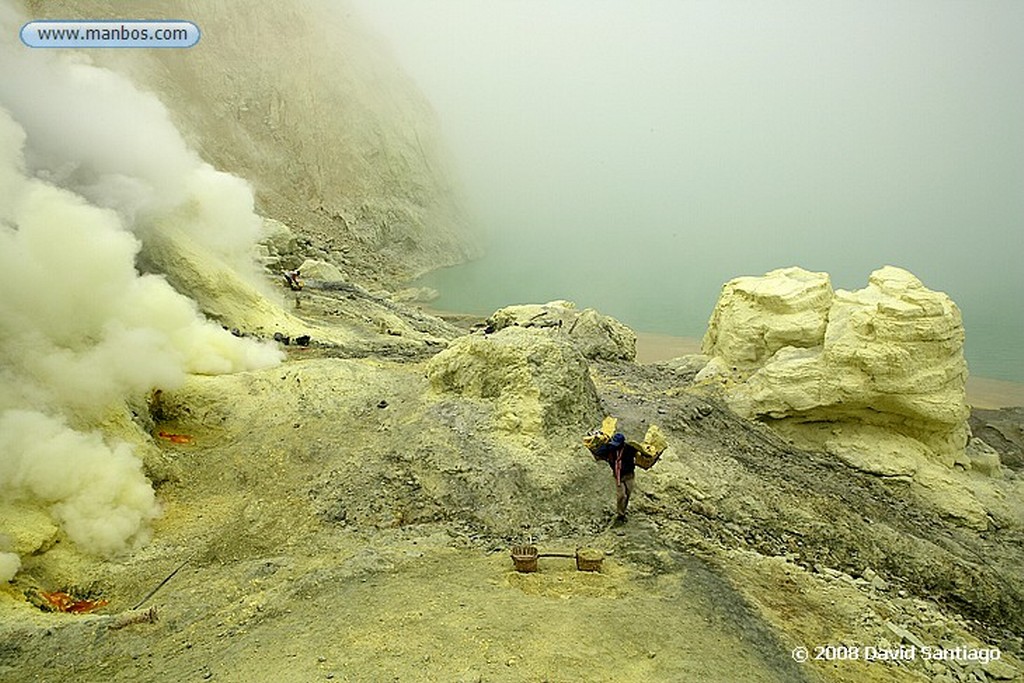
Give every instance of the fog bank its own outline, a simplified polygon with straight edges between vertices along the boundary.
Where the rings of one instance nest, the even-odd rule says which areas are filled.
[[[1011,2],[635,2],[505,2],[369,0],[357,4],[390,43],[439,112],[479,222],[491,235],[491,260],[470,288],[485,286],[506,304],[545,293],[579,298],[629,320],[631,309],[657,301],[658,330],[699,336],[722,283],[733,277],[793,265],[830,273],[838,287],[859,289],[870,271],[889,263],[911,270],[933,289],[946,291],[962,306],[968,330],[968,352],[974,365],[1000,353],[1024,380],[1024,359],[1007,341],[1024,337],[1024,316],[1015,296],[1024,286],[1024,271],[1018,263],[1024,242],[1024,94],[1018,75],[1024,71],[1024,6]]]

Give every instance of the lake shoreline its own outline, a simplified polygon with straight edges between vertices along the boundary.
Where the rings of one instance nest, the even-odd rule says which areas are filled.
[[[1024,384],[993,378],[969,376],[967,382],[967,403],[975,408],[992,409],[1007,407],[1024,406]],[[682,355],[700,353],[700,339],[696,338],[644,332],[634,330],[637,336],[637,362],[646,364],[667,360]]]
[[[1024,384],[1000,379],[976,376],[971,375],[967,381],[967,403],[975,408],[990,409],[1024,406]],[[633,330],[637,337],[637,349],[636,362],[643,364],[656,363],[684,355],[700,353],[700,338]],[[471,323],[483,321],[486,316],[423,307],[425,312],[457,322],[468,328]]]

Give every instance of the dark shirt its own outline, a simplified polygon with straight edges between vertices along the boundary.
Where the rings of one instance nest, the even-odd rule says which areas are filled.
[[[626,443],[618,447],[611,443],[606,443],[593,452],[595,458],[608,462],[614,474],[618,450],[621,448],[622,452],[620,472],[621,476],[630,476],[634,474],[636,449]]]

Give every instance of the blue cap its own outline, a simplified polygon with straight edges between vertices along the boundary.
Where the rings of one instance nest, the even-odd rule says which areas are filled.
[[[613,446],[618,447],[624,445],[625,441],[625,436],[621,433],[616,433],[611,438],[610,442]]]

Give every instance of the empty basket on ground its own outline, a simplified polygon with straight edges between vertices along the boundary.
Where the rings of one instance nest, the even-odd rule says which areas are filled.
[[[579,548],[576,552],[576,562],[577,570],[582,571],[590,571],[595,572],[601,570],[604,555],[603,551],[591,548]]]
[[[600,571],[604,555],[602,551],[589,548],[578,548],[575,553],[539,553],[536,546],[524,545],[511,548],[511,556],[516,571],[525,573],[536,572],[538,568],[538,558],[542,557],[551,558],[562,558],[575,559],[577,571]]]
[[[516,546],[511,549],[511,554],[515,569],[520,572],[533,572],[537,571],[538,550],[535,546],[526,545],[522,546]]]

